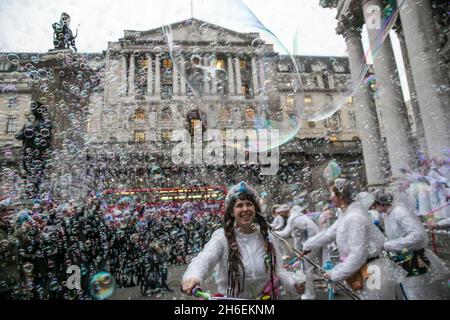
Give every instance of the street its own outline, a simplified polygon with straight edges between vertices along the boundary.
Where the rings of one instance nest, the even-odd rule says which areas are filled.
[[[134,287],[122,288],[116,290],[109,300],[192,300],[196,299],[180,292],[181,279],[187,267],[188,266],[173,266],[169,268],[169,274],[168,283],[173,292],[160,294],[153,296],[142,296],[138,286]],[[318,281],[316,284],[316,288],[317,300],[327,300],[327,294],[325,289],[317,288],[323,283]],[[203,286],[206,291],[211,290],[211,292],[215,292],[215,285],[211,282],[206,282]],[[347,296],[338,292],[334,297],[335,300],[350,300]]]

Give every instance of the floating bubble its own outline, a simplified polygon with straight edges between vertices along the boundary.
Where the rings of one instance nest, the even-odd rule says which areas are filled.
[[[34,268],[34,265],[31,263],[28,262],[23,265],[23,270],[26,275],[30,275],[32,272]]]
[[[32,63],[37,64],[40,60],[41,59],[37,56],[32,56],[31,59]]]
[[[365,78],[363,83],[368,89],[371,95],[375,96],[373,97],[379,97],[383,92],[383,88],[379,85],[380,80],[377,84],[377,77],[373,74],[371,74]]]
[[[19,92],[18,91],[15,85],[7,85],[2,88],[2,94],[5,95],[15,95]]]
[[[27,138],[32,138],[34,135],[34,128],[28,128],[24,130],[24,136]]]
[[[162,173],[162,169],[157,165],[153,165],[155,166],[152,166],[151,170],[151,174],[156,175],[161,175]]]
[[[98,300],[103,300],[108,298],[114,293],[116,282],[114,278],[110,273],[106,272],[100,272],[95,274],[90,281],[89,286],[89,290],[92,297]]]
[[[336,160],[331,160],[333,161],[330,161],[324,170],[323,175],[327,182],[330,183],[334,181],[335,179],[339,177],[342,171],[342,169]]]
[[[173,63],[173,70],[177,72],[191,93],[191,99],[187,101],[187,109],[197,110],[203,123],[215,115],[222,115],[222,121],[231,120],[226,109],[236,109],[237,101],[243,99],[247,102],[238,108],[234,122],[251,129],[273,129],[279,131],[279,137],[257,136],[270,141],[257,145],[260,151],[271,149],[289,141],[297,135],[302,125],[302,118],[306,115],[302,97],[303,87],[296,61],[279,39],[259,21],[257,17],[239,0],[209,2],[204,0],[197,3],[199,20],[193,19],[180,23],[170,24],[177,20],[172,10],[166,10],[163,19],[163,37],[169,50],[169,56]],[[278,64],[287,65],[290,72],[285,74],[283,88],[277,88]],[[180,51],[186,37],[198,40],[198,44]],[[219,102],[212,109],[206,101],[211,96],[218,96]],[[165,8],[180,7],[176,0],[168,0]],[[252,147],[241,141],[237,141],[237,147],[248,150]],[[212,50],[204,50],[200,47],[206,41]],[[208,17],[208,24],[200,20],[203,16]],[[244,52],[241,47],[246,45],[250,52]],[[239,113],[245,113],[244,117],[237,118]],[[229,143],[235,145],[235,140]],[[230,51],[229,55],[223,51]]]
[[[18,65],[20,60],[18,56],[15,54],[8,54],[7,57],[7,61],[11,63],[11,64]]]

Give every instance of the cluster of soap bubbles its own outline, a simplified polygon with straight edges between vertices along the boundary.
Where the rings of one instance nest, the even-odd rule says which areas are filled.
[[[269,150],[284,144],[296,136],[306,121],[319,121],[329,117],[345,104],[345,92],[347,77],[337,74],[332,81],[330,75],[334,65],[341,63],[336,59],[321,61],[310,60],[306,57],[293,57],[283,44],[270,30],[266,28],[243,2],[239,0],[213,2],[200,1],[196,5],[196,17],[206,20],[188,20],[181,23],[175,23],[178,12],[170,9],[176,6],[176,1],[170,0],[165,3],[167,9],[163,18],[163,39],[169,50],[169,54],[174,64],[174,68],[190,89],[192,95],[191,108],[200,108],[203,122],[210,121],[214,114],[220,114],[223,104],[230,103],[230,109],[244,109],[232,96],[240,96],[250,100],[251,107],[255,114],[247,124],[251,129],[275,129],[279,131],[279,140],[269,142],[262,148]],[[328,88],[338,88],[331,99],[324,94],[316,101],[313,108],[304,98],[306,90],[321,83]],[[186,47],[182,42],[187,38],[195,41],[191,47]],[[206,49],[202,46],[204,40],[210,44]],[[210,97],[219,95],[219,100],[215,101]],[[310,65],[314,65],[312,71]]]
[[[433,157],[432,158],[421,155],[419,169],[417,170],[403,170],[403,176],[394,189],[395,192],[403,195],[402,199],[417,216],[421,216],[425,220],[431,223],[440,219],[450,218],[450,206],[448,206],[448,196],[450,193],[450,166],[449,159]]]
[[[0,242],[0,256],[7,268],[2,267],[0,287],[13,299],[97,299],[101,300],[109,298],[121,287],[139,286],[142,295],[155,295],[160,298],[162,291],[170,291],[168,280],[170,266],[181,266],[186,264],[188,256],[198,253],[209,239],[213,231],[220,227],[221,215],[203,210],[199,211],[195,204],[190,207],[194,211],[188,221],[184,220],[179,208],[167,206],[156,207],[139,199],[123,198],[118,201],[110,201],[91,195],[83,202],[72,200],[68,202],[42,201],[36,199],[30,208],[19,211],[15,211],[18,204],[16,199],[5,199],[0,202],[0,209],[7,212],[5,229],[7,236]],[[73,282],[69,270],[79,269],[78,279]]]

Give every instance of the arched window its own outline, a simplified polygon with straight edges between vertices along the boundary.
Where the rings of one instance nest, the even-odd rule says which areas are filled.
[[[143,109],[139,109],[135,111],[135,120],[138,121],[144,121],[145,119],[145,111]]]

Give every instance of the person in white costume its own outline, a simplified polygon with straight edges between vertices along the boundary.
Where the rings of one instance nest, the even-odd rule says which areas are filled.
[[[336,265],[325,277],[334,281],[341,281],[345,280],[354,284],[359,282],[352,281],[360,274],[359,286],[351,287],[357,295],[366,300],[381,299],[396,299],[396,288],[405,276],[405,272],[398,266],[387,259],[380,257],[384,242],[384,235],[375,227],[367,213],[361,208],[359,203],[355,200],[356,192],[350,181],[343,179],[336,179],[330,189],[331,194],[330,199],[336,207],[341,209],[342,213],[330,228],[309,239],[303,246],[304,253],[320,248],[335,240],[339,250],[341,262]],[[359,273],[363,269],[366,273]]]
[[[284,204],[276,208],[275,212],[278,216],[282,218],[283,223],[281,225],[277,225],[276,227],[271,230],[275,231],[284,229],[285,226],[290,213],[291,207],[289,204]],[[282,243],[277,239],[276,238],[277,244],[281,250],[283,263],[291,259],[292,253],[286,245]]]
[[[288,205],[282,205],[274,210],[274,213],[275,217],[271,225],[272,229],[273,230],[277,231],[282,229],[284,225],[284,218],[285,212],[288,212],[290,208]]]
[[[434,223],[433,227],[449,227],[450,225],[450,218],[446,218],[448,219],[444,219],[439,221],[435,224]]]
[[[237,297],[247,299],[253,299],[265,295],[269,295],[273,298],[278,298],[277,285],[278,279],[288,293],[295,294],[304,293],[304,282],[296,282],[294,275],[283,268],[281,254],[275,242],[269,232],[269,225],[260,213],[259,200],[256,191],[245,182],[241,182],[229,190],[225,200],[225,211],[223,221],[223,228],[216,230],[202,251],[192,260],[185,273],[182,280],[182,291],[187,294],[191,294],[194,288],[201,285],[216,266],[218,275],[216,279],[219,293],[231,297]]]
[[[379,212],[374,209],[373,208],[373,204],[375,201],[375,197],[371,194],[367,192],[361,192],[356,195],[356,199],[359,203],[362,209],[368,212],[369,215],[371,219],[375,226],[377,226],[384,234],[384,230],[383,221]]]
[[[430,200],[431,208],[434,212],[433,214],[435,218],[441,219],[450,218],[450,206],[447,205],[450,197],[450,184],[448,179],[449,171],[449,165],[443,165],[443,161],[438,159],[433,159],[430,170],[427,175],[426,178],[429,184],[430,196]]]
[[[300,251],[302,250],[303,244],[309,238],[319,233],[319,228],[313,220],[302,213],[307,208],[296,205],[297,206],[292,207],[286,226],[282,231],[277,232],[278,235],[284,238],[292,237],[294,241],[293,249]],[[304,262],[304,269],[306,277],[306,282],[305,293],[301,297],[302,300],[312,300],[316,298],[316,295],[314,287],[314,278],[313,276],[314,266],[307,262]],[[308,254],[307,257],[317,263],[321,254],[320,248]]]
[[[396,199],[392,192],[380,189],[374,192],[375,200],[374,206],[377,211],[383,214],[385,229],[388,240],[384,245],[384,249],[391,254],[394,260],[397,260],[408,273],[402,284],[407,299],[411,300],[442,299],[447,299],[446,284],[448,277],[448,270],[440,259],[428,248],[428,236],[423,226],[417,217],[409,210],[407,205]]]

